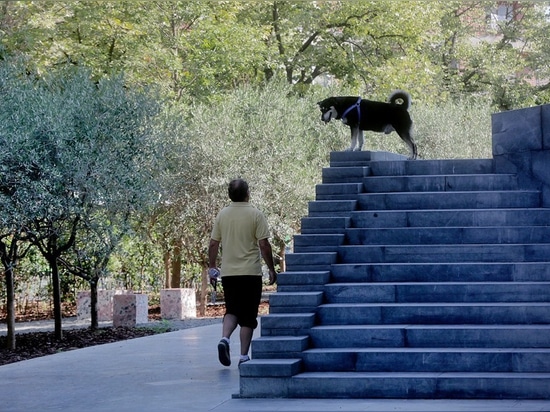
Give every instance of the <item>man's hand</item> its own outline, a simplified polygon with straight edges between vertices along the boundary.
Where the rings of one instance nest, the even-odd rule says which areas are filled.
[[[277,272],[276,274],[275,270],[269,270],[269,285],[272,285],[276,283],[277,281]]]
[[[218,279],[220,273],[219,269],[215,267],[212,267],[208,269],[208,274],[211,280],[212,279]]]

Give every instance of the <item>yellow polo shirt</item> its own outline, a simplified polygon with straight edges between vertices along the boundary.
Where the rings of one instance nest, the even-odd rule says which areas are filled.
[[[221,276],[261,275],[261,256],[258,241],[269,237],[269,230],[267,220],[262,212],[247,202],[234,202],[220,211],[214,222],[211,238],[221,242]]]

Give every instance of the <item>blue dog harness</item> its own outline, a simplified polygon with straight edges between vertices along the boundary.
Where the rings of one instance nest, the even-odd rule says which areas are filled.
[[[355,108],[357,109],[358,115],[358,123],[360,123],[361,116],[360,105],[361,101],[361,97],[359,97],[356,103],[348,108],[343,114],[341,118],[342,122],[344,122],[346,125],[347,123],[345,121],[347,116],[349,112]]]

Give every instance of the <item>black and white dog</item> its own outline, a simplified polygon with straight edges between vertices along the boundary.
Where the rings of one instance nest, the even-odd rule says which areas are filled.
[[[363,130],[388,133],[395,131],[408,146],[410,151],[409,159],[417,159],[417,148],[412,135],[412,121],[408,111],[411,104],[411,98],[408,92],[397,90],[390,95],[387,102],[382,102],[365,100],[355,96],[340,96],[330,97],[317,103],[322,113],[321,120],[327,123],[334,119],[340,120],[351,128],[351,144],[347,151],[360,151],[364,143]]]

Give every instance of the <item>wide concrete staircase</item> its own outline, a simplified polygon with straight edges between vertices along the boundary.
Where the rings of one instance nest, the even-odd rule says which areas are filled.
[[[302,233],[294,237],[294,252],[286,255],[287,271],[279,275],[277,292],[270,297],[270,314],[261,319],[261,337],[252,342],[253,360],[241,365],[240,397],[335,398],[483,398],[550,399],[550,209],[541,206],[541,191],[523,187],[516,174],[495,172],[495,159],[463,160],[407,161],[396,155],[377,152],[336,152],[331,154],[330,167],[323,169],[322,182],[316,188],[316,201],[309,203],[309,215],[302,220]]]

